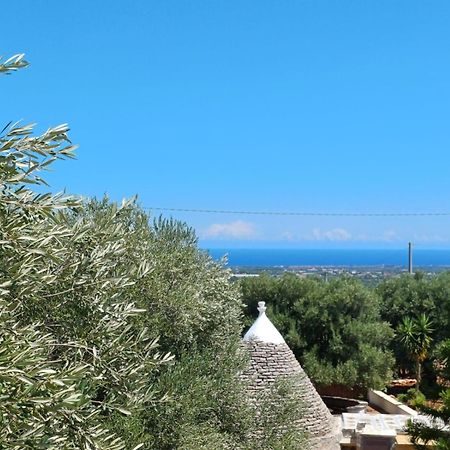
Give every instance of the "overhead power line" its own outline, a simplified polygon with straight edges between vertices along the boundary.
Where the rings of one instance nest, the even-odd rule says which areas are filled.
[[[397,212],[390,213],[386,212],[326,212],[276,211],[247,211],[211,209],[178,208],[151,207],[143,207],[147,210],[162,211],[199,213],[208,214],[227,214],[250,215],[283,216],[294,216],[329,217],[413,217],[450,216],[450,212],[407,212],[403,213]]]

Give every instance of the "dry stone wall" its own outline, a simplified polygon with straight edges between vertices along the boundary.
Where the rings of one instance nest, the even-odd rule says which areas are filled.
[[[241,376],[248,386],[248,393],[250,401],[258,408],[258,403],[275,387],[276,383],[285,380],[289,383],[291,394],[295,396],[302,408],[303,414],[295,419],[295,425],[307,434],[310,450],[339,450],[340,430],[339,423],[331,414],[293,354],[289,347],[285,343],[277,344],[253,340],[243,342],[249,353],[250,358],[248,367]],[[276,401],[284,401],[279,397]]]

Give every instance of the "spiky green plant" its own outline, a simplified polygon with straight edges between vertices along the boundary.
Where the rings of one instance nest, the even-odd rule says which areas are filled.
[[[398,339],[403,346],[410,358],[415,364],[415,369],[417,381],[417,386],[420,387],[421,379],[421,370],[422,364],[427,357],[432,341],[433,326],[430,320],[425,314],[421,314],[416,318],[404,317],[401,323],[397,329],[397,335]]]

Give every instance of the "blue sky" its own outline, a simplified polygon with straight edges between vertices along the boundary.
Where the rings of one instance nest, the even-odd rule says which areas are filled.
[[[86,196],[108,195],[116,200],[138,194],[142,206],[245,210],[328,212],[369,212],[450,211],[450,126],[450,2],[409,0],[183,1],[87,1],[19,0],[2,4],[2,55],[25,52],[31,67],[1,81],[2,105],[0,116],[2,124],[15,119],[38,122],[40,129],[64,122],[70,123],[72,140],[80,145],[77,161],[59,163],[47,177],[54,191],[63,189]],[[450,247],[450,218],[317,218],[215,214],[172,213],[196,228],[203,246],[272,247],[403,247],[410,239],[420,247]]]

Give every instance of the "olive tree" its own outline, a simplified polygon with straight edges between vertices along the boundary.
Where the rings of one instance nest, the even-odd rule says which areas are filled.
[[[105,232],[105,240],[87,246],[90,226],[73,226],[67,222],[67,211],[81,208],[83,203],[72,197],[59,194],[35,193],[30,185],[46,185],[41,172],[58,159],[72,158],[75,147],[69,141],[67,124],[53,127],[40,135],[33,134],[34,126],[10,122],[0,134],[0,322],[0,387],[1,447],[7,449],[40,448],[95,449],[116,450],[129,447],[121,438],[108,430],[104,425],[112,414],[132,415],[161,399],[162,394],[154,392],[147,380],[158,367],[170,360],[171,356],[158,354],[156,336],[136,328],[136,317],[143,312],[126,295],[126,289],[144,274],[145,266],[126,273],[117,266],[115,255],[124,251],[126,234],[113,223]],[[0,64],[0,73],[8,73],[28,65],[21,55],[17,55]],[[76,326],[74,317],[84,325]]]
[[[54,126],[41,135],[34,134],[34,126],[10,123],[0,134],[0,394],[0,447],[7,449],[136,449],[157,450],[207,448],[244,450],[253,448],[252,432],[257,416],[246,400],[244,387],[237,377],[246,361],[239,347],[242,315],[239,286],[230,282],[230,272],[199,249],[195,233],[187,225],[170,219],[158,218],[152,221],[133,199],[117,204],[106,199],[84,201],[73,196],[43,193],[46,182],[42,174],[55,160],[73,158],[75,147],[69,140],[67,125]],[[21,54],[0,65],[0,73],[9,73],[27,65]],[[267,437],[275,448],[295,448],[283,444],[294,439],[291,434]],[[280,415],[273,427],[288,430],[289,413]]]

